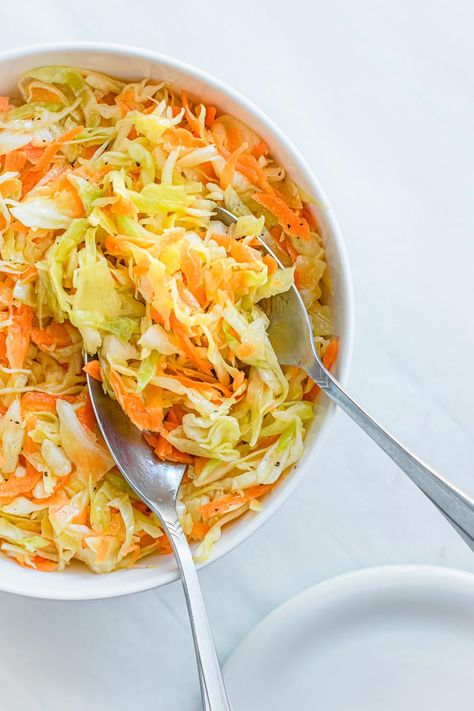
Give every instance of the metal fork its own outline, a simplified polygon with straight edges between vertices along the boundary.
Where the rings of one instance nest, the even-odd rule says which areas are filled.
[[[92,404],[101,433],[121,474],[137,494],[157,516],[172,546],[178,566],[185,595],[192,630],[199,676],[203,709],[207,711],[231,711],[224,684],[191,551],[179,521],[176,506],[178,492],[186,466],[158,460],[138,429],[133,425],[118,403],[105,393],[101,384],[86,374]],[[86,361],[91,361],[90,357],[86,355]]]
[[[392,436],[361,408],[345,391],[323,364],[315,346],[310,319],[300,295],[294,285],[286,292],[272,297],[270,307],[270,324],[267,332],[279,362],[286,365],[293,365],[303,369],[320,388],[357,424],[369,435],[427,496],[438,508],[470,547],[474,551],[474,500],[462,492],[433,469],[419,459]],[[265,248],[281,266],[281,251],[268,232],[264,231],[259,239]],[[228,226],[236,222],[236,216],[221,207],[214,212],[216,218]]]

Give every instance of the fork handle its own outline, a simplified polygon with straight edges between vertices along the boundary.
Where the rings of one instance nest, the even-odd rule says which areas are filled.
[[[203,711],[231,711],[208,619],[197,573],[190,548],[175,511],[171,511],[165,516],[160,507],[160,511],[153,509],[160,519],[173,548],[178,566],[183,587],[192,630],[200,683]]]
[[[328,371],[322,368],[321,364],[315,363],[306,368],[308,373],[328,395],[393,460],[440,510],[469,546],[474,551],[474,501],[448,482],[445,478],[419,459],[392,436],[361,408],[343,389]]]

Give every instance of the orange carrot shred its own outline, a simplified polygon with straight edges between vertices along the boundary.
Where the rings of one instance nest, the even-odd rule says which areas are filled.
[[[76,414],[81,424],[90,430],[93,430],[96,424],[96,420],[95,415],[90,398],[87,393],[85,402],[83,406],[77,409]]]
[[[269,276],[270,276],[275,273],[278,269],[278,265],[276,261],[271,255],[267,254],[263,257],[263,262],[267,265],[268,271]]]
[[[6,497],[15,497],[21,494],[27,493],[31,491],[42,476],[41,472],[37,471],[27,460],[25,464],[28,473],[23,478],[18,478],[13,475],[7,481],[0,484],[0,499]]]
[[[323,364],[327,369],[331,368],[336,359],[339,347],[339,342],[334,338],[328,345],[322,360],[323,360]]]
[[[194,541],[198,541],[202,540],[209,530],[210,526],[206,523],[202,522],[198,522],[193,524],[193,526],[189,535],[189,538]]]
[[[206,107],[206,111],[205,124],[206,128],[210,128],[216,117],[217,111],[216,107],[214,106],[208,106]]]
[[[271,195],[266,193],[254,193],[252,196],[253,200],[265,208],[277,218],[278,222],[285,232],[296,238],[306,239],[310,239],[310,229],[308,223],[304,218],[299,216],[291,209],[287,205],[282,198],[275,195]]]
[[[52,572],[57,570],[58,564],[53,561],[44,558],[40,556],[36,556],[31,559],[36,569],[42,572]]]
[[[56,348],[62,348],[72,344],[72,340],[65,324],[60,324],[53,321],[48,326],[43,329],[34,327],[31,330],[31,339],[42,351],[50,351]]]
[[[224,191],[233,181],[237,164],[240,157],[245,151],[248,147],[247,143],[242,143],[230,156],[221,174],[220,179],[220,186]]]
[[[9,153],[5,156],[4,169],[6,171],[16,171],[21,172],[25,166],[27,158],[25,153],[21,150],[17,150]]]
[[[62,147],[66,143],[74,139],[80,132],[84,130],[84,126],[78,126],[67,131],[56,139],[45,148],[41,157],[34,166],[26,172],[22,180],[23,184],[23,189],[22,196],[26,195],[39,181],[45,175],[49,169],[52,161],[56,154]]]
[[[119,403],[124,411],[135,425],[141,430],[159,431],[162,427],[162,408],[156,405],[147,409],[143,400],[139,394],[133,392],[126,387],[120,375],[115,370],[111,369],[109,378],[113,389]]]
[[[208,519],[218,515],[221,515],[233,509],[243,505],[263,495],[272,489],[272,485],[262,485],[264,484],[251,487],[244,491],[243,495],[235,494],[229,494],[221,497],[199,507],[198,511],[203,517]]]
[[[96,359],[88,362],[87,364],[83,366],[83,370],[88,374],[94,379],[102,383],[102,378],[99,360]]]
[[[185,111],[185,116],[188,123],[194,135],[201,137],[201,124],[199,120],[192,111],[190,107],[188,98],[186,93],[182,92],[181,98],[183,107]]]
[[[191,339],[188,335],[185,328],[182,323],[176,317],[173,312],[170,317],[170,323],[172,332],[179,340],[184,351],[188,357],[201,371],[210,375],[212,374],[212,367],[208,361],[201,357],[196,346],[192,343]]]
[[[33,311],[31,307],[26,305],[22,305],[14,310],[12,318],[13,323],[8,330],[6,341],[6,353],[10,368],[22,368],[24,364],[30,343],[31,327],[33,315]]]

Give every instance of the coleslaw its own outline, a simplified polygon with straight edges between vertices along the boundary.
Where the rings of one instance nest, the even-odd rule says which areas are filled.
[[[181,524],[190,541],[197,542],[196,559],[206,559],[225,525],[250,510],[259,511],[262,498],[300,458],[318,389],[301,370],[279,365],[266,333],[264,300],[297,284],[312,320],[317,348],[329,368],[338,354],[328,304],[331,288],[324,248],[306,196],[273,159],[265,142],[244,123],[161,82],[145,79],[130,84],[86,69],[52,66],[27,71],[19,80],[19,98],[0,97],[0,551],[21,565],[42,571],[62,571],[75,558],[97,573],[133,566],[150,554],[172,551],[157,519],[120,476],[98,432],[85,384],[83,351],[99,356],[85,367],[118,402],[161,459],[187,464],[178,502]],[[267,229],[288,257],[288,266],[281,268],[256,240]],[[217,204],[239,217],[230,229],[213,217]]]

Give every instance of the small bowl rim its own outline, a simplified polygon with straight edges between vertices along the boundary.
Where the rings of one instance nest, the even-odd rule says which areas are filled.
[[[31,57],[33,67],[35,56],[46,53],[91,52],[107,55],[119,55],[148,61],[154,65],[177,71],[212,88],[242,107],[267,128],[277,143],[282,145],[291,156],[301,173],[310,185],[315,196],[320,203],[330,232],[330,242],[334,245],[340,265],[341,279],[343,286],[339,308],[344,315],[344,326],[340,335],[343,344],[339,359],[339,381],[343,386],[347,381],[353,354],[355,317],[354,310],[354,292],[350,266],[345,243],[331,205],[319,180],[298,149],[278,125],[248,98],[222,80],[194,65],[155,51],[118,43],[79,41],[67,41],[30,44],[0,51],[0,67],[6,62]],[[40,586],[41,590],[35,590],[35,570],[28,578],[29,584],[24,586],[0,577],[0,591],[39,599],[62,600],[90,600],[117,597],[141,592],[166,585],[179,579],[178,570],[165,571],[155,568],[152,575],[143,580],[125,579],[120,576],[120,571],[101,576],[103,583],[101,589],[88,591],[82,588],[78,592],[62,590],[60,585],[56,591],[53,581],[59,573],[47,575],[52,580],[49,586]],[[199,570],[220,559],[246,540],[272,518],[278,509],[282,507],[308,472],[308,466],[294,470],[266,501],[262,511],[256,516],[249,518],[239,534],[233,538],[224,534],[209,559],[197,566]],[[334,421],[336,410],[334,403],[329,403],[310,450],[316,454],[323,444]],[[97,578],[92,572],[88,571],[92,579]],[[69,574],[65,571],[59,575]]]

